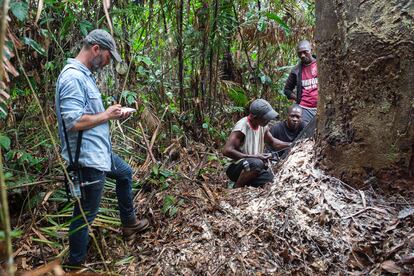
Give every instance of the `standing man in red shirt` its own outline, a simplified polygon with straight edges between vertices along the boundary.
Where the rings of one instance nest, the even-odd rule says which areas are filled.
[[[317,66],[316,59],[312,54],[312,50],[310,42],[306,40],[304,40],[298,43],[297,53],[300,60],[299,64],[292,70],[287,80],[284,88],[284,92],[288,99],[295,100],[303,109],[302,119],[305,124],[308,124],[316,114],[318,97],[318,89]],[[296,92],[292,91],[296,88]]]

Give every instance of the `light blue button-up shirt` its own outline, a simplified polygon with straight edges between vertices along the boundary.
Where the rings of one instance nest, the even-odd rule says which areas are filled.
[[[63,69],[58,78],[56,88],[55,103],[58,122],[58,127],[62,148],[62,155],[65,160],[69,162],[68,152],[62,124],[62,117],[65,123],[72,157],[74,160],[76,151],[78,131],[69,131],[80,119],[82,115],[87,114],[93,115],[105,111],[100,93],[95,80],[90,70],[84,65],[75,59],[68,59],[68,63]],[[111,145],[108,121],[90,129],[84,130],[81,144],[79,162],[80,166],[91,167],[103,171],[111,171]]]

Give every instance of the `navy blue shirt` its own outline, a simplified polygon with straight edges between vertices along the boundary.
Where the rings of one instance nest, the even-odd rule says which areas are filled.
[[[287,125],[287,121],[283,121],[278,123],[270,128],[270,132],[272,136],[282,141],[287,142],[293,142],[294,140],[299,134],[302,131],[306,124],[302,122],[297,130],[290,130]],[[278,155],[282,156],[286,150],[281,150]],[[274,152],[274,149],[270,150]]]
[[[270,128],[270,132],[272,136],[282,141],[287,142],[293,142],[293,141],[299,134],[303,129],[305,127],[305,123],[303,121],[297,130],[290,130],[287,125],[287,121],[283,121],[278,123]]]

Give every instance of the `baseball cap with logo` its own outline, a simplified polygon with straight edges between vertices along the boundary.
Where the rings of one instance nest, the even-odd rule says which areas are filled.
[[[264,118],[266,120],[271,120],[277,118],[279,115],[266,100],[262,99],[257,99],[251,103],[250,108],[250,113],[260,118]]]
[[[96,44],[105,49],[109,50],[113,58],[118,62],[122,62],[122,60],[116,48],[116,45],[114,40],[112,36],[106,31],[102,29],[96,29],[92,31],[85,37],[84,42],[88,43],[89,44],[94,45]]]

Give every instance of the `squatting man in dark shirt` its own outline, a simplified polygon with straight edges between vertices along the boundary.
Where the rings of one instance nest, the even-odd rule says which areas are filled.
[[[235,182],[235,187],[242,187],[246,185],[257,187],[272,181],[274,176],[267,165],[267,161],[272,157],[270,153],[264,154],[264,144],[268,143],[271,147],[279,150],[288,147],[291,143],[281,141],[275,138],[271,135],[267,126],[270,120],[274,119],[279,115],[268,102],[262,99],[257,99],[250,104],[249,115],[239,120],[234,127],[223,149],[223,154],[233,160],[233,163],[227,168],[226,173],[229,178]]]
[[[270,128],[270,132],[273,137],[281,141],[286,142],[293,142],[300,133],[304,128],[305,124],[302,120],[302,108],[298,105],[293,105],[288,107],[288,115],[287,120],[278,123]],[[285,153],[286,149],[279,150],[276,148],[271,148],[271,152],[276,152],[279,157],[280,157]]]

